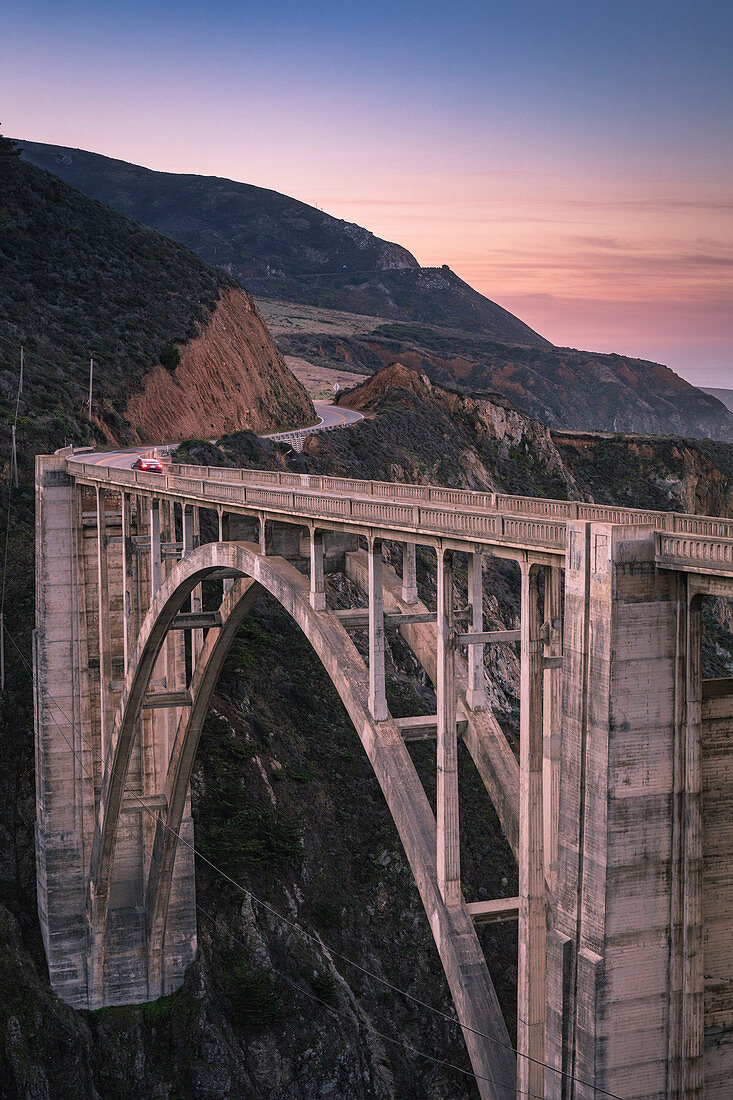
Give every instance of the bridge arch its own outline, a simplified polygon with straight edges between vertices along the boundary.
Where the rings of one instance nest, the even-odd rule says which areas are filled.
[[[152,672],[166,637],[189,594],[205,579],[232,578],[235,583],[218,608],[222,625],[209,629],[189,686],[190,702],[183,710],[170,755],[165,790],[165,804],[158,821],[145,894],[150,988],[163,992],[166,915],[177,842],[199,736],[222,665],[237,630],[260,591],[267,591],[279,602],[305,634],[343,701],[383,792],[416,881],[450,989],[482,1097],[506,1100],[514,1096],[515,1065],[507,1030],[473,923],[465,904],[445,905],[438,883],[436,860],[436,821],[401,734],[391,718],[376,722],[369,710],[369,671],[342,623],[327,610],[317,611],[310,605],[308,580],[283,558],[262,556],[254,545],[240,542],[207,543],[187,553],[166,578],[147,612],[133,652],[108,749],[90,865],[88,907],[91,975],[98,980],[103,964],[110,886],[123,794],[140,715]]]

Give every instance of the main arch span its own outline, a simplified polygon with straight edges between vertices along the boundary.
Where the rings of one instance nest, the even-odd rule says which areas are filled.
[[[437,886],[435,819],[398,727],[388,718],[377,723],[368,711],[369,671],[341,622],[327,612],[312,609],[307,580],[295,567],[280,557],[263,558],[255,544],[223,542],[199,546],[177,564],[155,597],[142,624],[119,705],[108,750],[90,866],[88,918],[94,944],[92,982],[105,990],[105,957],[107,912],[120,816],[132,750],[150,680],[167,635],[191,592],[206,579],[240,579],[225,595],[196,663],[189,689],[191,703],[183,708],[171,752],[145,892],[148,940],[143,958],[148,963],[148,997],[166,994],[166,981],[180,984],[180,974],[166,976],[164,964],[166,919],[177,836],[182,822],[197,743],[224,658],[247,611],[263,588],[278,600],[305,634],[343,701],[380,784],[418,886],[477,1075],[485,1079],[486,1095],[505,1098],[514,1095],[514,1064],[509,1036],[470,915],[464,904],[448,908]]]

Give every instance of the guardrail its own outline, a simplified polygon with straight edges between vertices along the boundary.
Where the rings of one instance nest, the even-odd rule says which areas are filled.
[[[538,518],[523,518],[481,510],[460,508],[453,504],[422,503],[414,501],[329,493],[309,486],[279,487],[274,484],[248,484],[241,480],[185,476],[180,473],[155,474],[121,468],[92,466],[69,460],[69,472],[87,481],[158,491],[193,500],[203,506],[237,505],[254,510],[270,510],[282,515],[293,515],[301,519],[341,520],[363,526],[373,526],[395,532],[395,537],[408,530],[417,534],[451,536],[459,540],[495,542],[565,553],[565,524]],[[183,467],[187,471],[201,468]]]
[[[576,501],[567,501],[425,485],[371,481],[322,475],[300,474],[283,471],[260,471],[241,469],[182,465],[176,468],[182,474],[208,480],[228,480],[249,484],[266,484],[276,486],[295,486],[315,492],[340,492],[387,499],[411,499],[416,501],[449,503],[469,508],[536,516],[550,520],[571,519],[632,524],[650,524],[660,530],[705,535],[728,539],[733,537],[733,519],[603,505]]]
[[[343,479],[329,476],[184,465],[169,467],[170,472],[159,474],[122,468],[91,466],[70,457],[66,462],[70,473],[89,481],[156,490],[196,501],[203,506],[235,505],[254,510],[268,510],[306,520],[342,521],[389,531],[448,536],[458,539],[565,553],[567,519],[583,519],[619,524],[648,524],[657,528],[657,561],[661,566],[733,572],[733,520],[599,505],[438,487]]]

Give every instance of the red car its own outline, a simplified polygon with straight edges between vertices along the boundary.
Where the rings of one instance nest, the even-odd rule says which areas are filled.
[[[163,473],[164,471],[164,465],[160,460],[153,458],[139,456],[132,465],[132,469],[138,469],[143,471]]]

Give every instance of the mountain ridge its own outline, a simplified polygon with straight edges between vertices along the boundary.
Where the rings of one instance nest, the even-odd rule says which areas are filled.
[[[515,342],[551,347],[551,343],[502,307],[473,289],[446,266],[423,268],[405,247],[379,238],[361,226],[334,217],[314,207],[276,191],[215,176],[159,172],[89,151],[19,140],[24,160],[55,174],[89,196],[179,241],[242,282],[254,296],[280,298],[405,320],[453,324]]]

